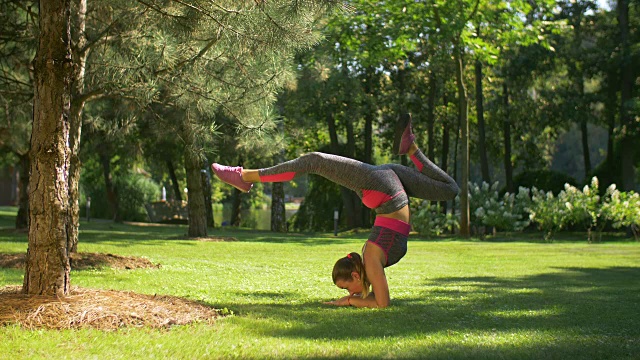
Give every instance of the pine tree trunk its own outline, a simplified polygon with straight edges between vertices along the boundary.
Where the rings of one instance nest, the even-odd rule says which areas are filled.
[[[169,173],[170,179],[171,177],[172,187],[174,192],[175,198],[178,201],[182,201],[182,197],[180,188],[178,180],[176,174],[175,169],[171,160],[167,159],[166,162]]]
[[[39,42],[34,63],[34,112],[31,145],[31,173],[29,185],[29,214],[30,220],[23,292],[30,295],[66,296],[69,292],[70,282],[70,269],[67,245],[68,194],[69,150],[69,125],[71,61],[70,42],[70,0],[50,0],[40,2],[39,17]]]
[[[609,72],[609,78],[607,88],[607,94],[605,106],[606,118],[608,126],[607,143],[607,149],[606,162],[607,166],[612,166],[614,161],[614,133],[616,125],[616,116],[617,108],[616,104],[617,98],[617,89],[613,84],[615,83],[614,76]]]
[[[582,29],[581,25],[582,9],[580,12],[576,12],[570,21],[574,31],[573,43],[572,45],[575,55],[568,59],[568,63],[569,75],[573,83],[573,91],[575,92],[577,112],[577,122],[581,132],[581,142],[583,154],[584,177],[587,179],[591,172],[591,165],[588,141],[588,133],[587,122],[588,112],[585,105],[584,92],[584,77],[579,62],[581,61],[578,57],[580,53],[579,50],[582,43]],[[575,6],[574,9],[579,9],[579,6]]]
[[[205,209],[205,214],[206,226],[213,229],[215,225],[214,222],[213,212],[211,199],[212,195],[211,186],[208,173],[205,171],[201,171],[201,181],[203,192],[203,197]]]
[[[286,216],[285,201],[284,184],[280,182],[272,183],[272,192],[271,215],[271,231],[278,232],[287,232],[287,223]]]
[[[365,112],[364,117],[365,121],[364,132],[364,147],[363,162],[370,164],[372,164],[373,144],[372,135],[373,137],[373,128],[374,114],[376,113],[375,106],[372,99],[374,95],[372,86],[374,69],[368,68],[367,71],[368,76],[365,85]]]
[[[622,186],[622,191],[630,191],[635,189],[635,180],[634,159],[635,145],[631,135],[635,130],[634,120],[629,108],[629,103],[632,98],[632,93],[634,77],[633,76],[633,66],[630,46],[629,43],[629,0],[617,0],[619,28],[621,37],[621,52],[622,56],[620,65],[621,83],[620,114],[620,122],[622,127],[626,129],[625,134],[622,139],[621,144]]]
[[[368,109],[369,109],[365,115],[365,127],[364,131],[365,141],[365,145],[363,162],[370,164],[373,164],[373,158],[372,160],[373,150],[373,143],[372,139],[373,129],[373,120],[375,111],[370,101]],[[353,191],[352,193],[352,198],[357,202],[359,207],[361,211],[361,216],[360,214],[361,222],[360,227],[371,227],[371,210],[361,205],[361,201]]]
[[[450,138],[450,126],[448,118],[448,112],[445,112],[443,124],[443,133],[441,161],[441,169],[446,172],[448,167],[449,150]],[[441,206],[442,212],[446,214],[447,210],[447,201],[441,201]],[[445,109],[448,108],[448,101],[445,89],[443,97],[443,102]]]
[[[476,96],[476,105],[479,136],[478,139],[478,149],[480,157],[482,180],[487,183],[491,184],[486,144],[486,129],[484,115],[484,109],[483,86],[482,82],[483,76],[482,63],[478,60],[476,60],[475,65]]]
[[[287,232],[287,224],[285,204],[285,200],[284,183],[280,182],[272,183],[272,192],[271,215],[270,227],[271,231],[284,233]],[[281,163],[285,160],[284,148],[281,148],[279,152],[274,157],[274,161],[276,164]],[[278,130],[281,134],[285,134],[284,125],[282,121],[278,123]],[[281,103],[279,106],[279,113],[283,115],[284,111],[282,104]]]
[[[360,200],[354,192],[343,187],[341,187],[342,196],[347,198],[345,205],[345,210],[347,214],[347,220],[349,228],[358,228],[363,226],[362,217],[362,205]],[[347,134],[347,144],[345,157],[355,158],[355,136],[351,118],[348,118],[346,122]]]
[[[230,220],[230,226],[240,226],[241,216],[241,197],[240,199],[241,194],[238,189],[234,188],[232,194],[232,204]]]
[[[28,189],[29,183],[29,175],[30,167],[29,154],[19,155],[20,166],[19,177],[19,189],[18,212],[16,218],[16,229],[27,229],[29,225],[29,193]]]
[[[352,192],[349,190],[341,186],[340,188],[341,196],[344,208],[344,213],[346,214],[347,226],[349,228],[355,228],[355,223],[353,217],[355,210],[353,206],[352,197]],[[338,141],[338,137],[333,112],[327,111],[326,119],[331,143],[331,148],[334,154],[340,154],[340,147]]]
[[[503,84],[503,92],[504,110],[505,114],[503,122],[503,128],[504,156],[504,160],[506,183],[506,190],[511,193],[514,193],[513,174],[513,166],[511,160],[512,153],[511,148],[511,133],[510,118],[508,85],[505,81]]]
[[[107,199],[108,204],[112,214],[113,221],[118,222],[122,222],[122,218],[119,209],[119,204],[118,193],[117,189],[113,183],[111,171],[110,157],[105,148],[103,146],[98,152],[100,160],[103,170],[103,176],[105,183],[105,188]]]
[[[72,99],[70,113],[70,137],[69,141],[70,147],[69,193],[69,216],[67,232],[67,245],[72,253],[77,252],[78,235],[79,227],[79,187],[81,163],[79,157],[82,122],[82,114],[85,102],[82,98],[84,90],[86,62],[88,53],[85,47],[87,42],[85,29],[86,25],[87,0],[74,0],[76,4],[77,10],[75,17],[72,42],[74,46],[72,54],[74,65],[74,70],[72,74],[71,95]]]
[[[365,125],[364,132],[365,142],[364,149],[363,162],[370,164],[372,164],[373,144],[372,138],[373,130],[373,111],[376,111],[372,108],[370,108],[365,115]]]
[[[468,110],[468,104],[467,93],[463,78],[464,74],[464,68],[462,56],[462,49],[456,48],[454,51],[457,63],[456,74],[457,85],[459,97],[459,113],[461,124],[461,138],[462,142],[461,157],[461,176],[460,183],[461,187],[460,198],[460,211],[461,215],[460,226],[460,235],[463,237],[470,237],[470,226],[469,187],[469,133]]]
[[[427,122],[428,147],[427,154],[428,158],[433,160],[435,157],[435,136],[434,132],[435,118],[435,107],[437,91],[437,80],[436,76],[435,71],[432,70],[429,75],[429,88],[428,99]]]
[[[198,156],[192,152],[189,146],[186,146],[184,154],[185,168],[188,192],[188,216],[189,218],[188,237],[207,237],[207,232],[206,212],[203,189],[201,178],[201,162]]]
[[[453,159],[454,163],[453,164],[453,179],[458,179],[459,157],[460,142],[461,124],[461,117],[457,115],[457,121],[455,135],[455,139]],[[454,213],[457,206],[455,197],[452,202],[452,210]]]
[[[587,120],[583,118],[580,122],[581,136],[581,142],[583,150],[583,156],[585,172],[585,180],[589,177],[591,173],[591,164],[589,148]]]

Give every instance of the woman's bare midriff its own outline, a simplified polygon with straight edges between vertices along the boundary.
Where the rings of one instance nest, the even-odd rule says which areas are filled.
[[[406,223],[410,223],[410,214],[409,207],[410,206],[406,205],[404,207],[394,212],[386,214],[378,214],[377,216],[390,218],[400,220]]]

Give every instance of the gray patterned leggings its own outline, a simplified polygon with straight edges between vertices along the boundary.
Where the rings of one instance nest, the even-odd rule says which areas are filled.
[[[399,210],[408,204],[408,197],[414,197],[436,201],[453,199],[458,192],[458,187],[455,181],[447,174],[430,161],[421,151],[417,150],[411,157],[418,170],[398,164],[371,165],[352,159],[335,155],[316,152],[309,153],[300,157],[269,168],[259,169],[260,182],[279,182],[292,180],[295,176],[306,173],[316,174],[356,192],[366,206],[373,209],[379,214],[387,214]]]

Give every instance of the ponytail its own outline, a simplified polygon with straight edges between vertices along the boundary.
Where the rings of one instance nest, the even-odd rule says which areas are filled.
[[[340,259],[335,263],[332,274],[332,277],[334,284],[339,280],[346,281],[352,281],[352,272],[358,273],[360,277],[360,282],[364,291],[361,293],[362,298],[366,298],[370,292],[370,283],[367,277],[362,258],[357,252],[352,252]]]

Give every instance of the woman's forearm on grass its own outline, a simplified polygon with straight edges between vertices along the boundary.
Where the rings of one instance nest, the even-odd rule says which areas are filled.
[[[349,299],[349,305],[360,308],[362,307],[373,308],[384,308],[389,306],[389,302],[381,302],[376,298],[374,293],[370,293],[366,298],[362,298],[358,296],[351,296]]]

